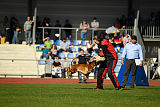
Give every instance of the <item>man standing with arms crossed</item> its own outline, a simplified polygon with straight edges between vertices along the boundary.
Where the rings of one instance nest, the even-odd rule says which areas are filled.
[[[125,72],[124,76],[123,81],[121,84],[122,88],[125,88],[128,78],[128,77],[131,70],[131,88],[135,88],[134,87],[136,76],[136,64],[135,60],[137,59],[141,59],[140,60],[139,66],[142,66],[143,64],[143,57],[142,50],[141,46],[137,43],[137,38],[134,34],[131,38],[132,40],[131,42],[126,44],[124,48],[124,50],[122,54],[122,58],[121,63],[124,64],[124,59],[126,55],[126,59]]]

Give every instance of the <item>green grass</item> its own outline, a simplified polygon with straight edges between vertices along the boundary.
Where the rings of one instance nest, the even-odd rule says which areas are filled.
[[[0,84],[0,107],[108,107],[159,107],[160,105],[160,87],[137,87],[133,89],[129,87],[126,88],[126,90],[120,91],[114,89],[112,85],[104,85],[105,89],[103,90],[95,90],[93,89],[97,86],[95,85],[75,84],[76,85],[70,84],[72,85],[56,84]]]

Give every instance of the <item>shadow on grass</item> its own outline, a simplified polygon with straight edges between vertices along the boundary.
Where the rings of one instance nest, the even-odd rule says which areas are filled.
[[[136,89],[142,90],[146,89],[153,90],[157,89],[160,90],[160,87],[154,86],[149,87],[151,86],[143,86],[145,87],[140,86],[136,86],[135,90]]]
[[[100,91],[113,90],[117,90],[119,89],[111,88],[106,88],[102,89],[96,91]],[[96,88],[74,88],[76,89],[89,90],[96,90]],[[128,91],[129,90],[129,91],[133,89],[125,89],[123,90],[126,91],[124,90]]]

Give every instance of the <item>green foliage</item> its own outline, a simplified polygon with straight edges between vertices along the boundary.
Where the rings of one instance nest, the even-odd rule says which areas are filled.
[[[120,91],[116,90],[112,85],[106,85],[104,86],[104,90],[95,90],[96,85],[80,84],[72,84],[68,85],[66,84],[0,84],[0,107],[108,107],[106,106],[113,107],[158,107],[160,103],[159,102],[160,96],[159,91],[160,93],[160,87],[136,87],[132,90],[129,86],[124,90]]]

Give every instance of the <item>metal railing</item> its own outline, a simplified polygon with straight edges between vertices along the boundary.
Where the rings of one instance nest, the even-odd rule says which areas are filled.
[[[69,29],[77,31],[75,33],[76,39],[77,41],[78,35],[78,31],[83,30],[79,28],[73,28],[59,27],[37,27],[41,29],[42,29],[43,39],[45,35],[44,33],[46,29],[54,30],[57,29],[59,30],[59,36],[60,34],[59,39],[61,39],[62,35],[62,30]],[[94,31],[104,31],[108,28],[97,28],[96,30],[92,28],[89,28],[88,31],[91,31],[91,35],[93,39],[94,35]],[[128,34],[132,35],[134,30],[133,27],[127,27],[127,29],[119,29],[120,31],[124,31]]]

